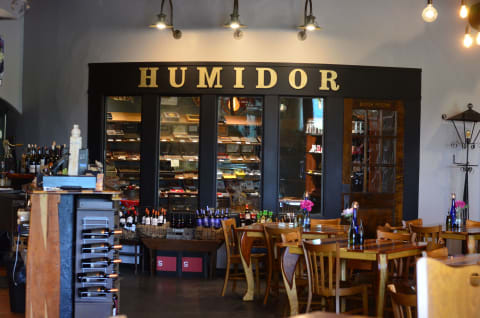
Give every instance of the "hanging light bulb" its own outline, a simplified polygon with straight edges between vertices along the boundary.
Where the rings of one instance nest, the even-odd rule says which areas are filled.
[[[477,33],[476,41],[477,45],[479,45],[480,47],[480,32]]]
[[[235,39],[239,39],[243,37],[243,31],[240,30],[240,28],[244,28],[247,26],[240,23],[238,5],[238,0],[234,0],[234,6],[233,11],[228,22],[223,26],[234,30],[234,37]]]
[[[312,11],[312,1],[310,0],[306,0],[305,4],[304,17],[304,24],[300,26],[298,26],[298,28],[303,30],[298,33],[298,37],[300,40],[304,40],[308,37],[306,31],[310,31],[320,30],[321,28],[317,25],[315,16],[313,16]],[[308,9],[309,7],[309,11],[308,13]]]
[[[459,13],[460,17],[463,19],[467,18],[469,13],[469,9],[466,4],[465,1],[466,0],[461,0],[461,5]]]
[[[468,25],[467,26],[465,32],[464,38],[463,40],[463,44],[466,48],[470,48],[471,47],[473,43],[473,39],[470,33],[470,31]]]
[[[162,0],[161,5],[161,10],[160,14],[157,15],[157,19],[155,23],[150,25],[151,28],[156,28],[159,30],[172,29],[172,34],[175,39],[180,39],[182,35],[182,31],[174,29],[173,24],[173,9],[172,0],[169,0],[170,10],[170,24],[167,23],[167,15],[163,13],[163,9],[165,0]]]
[[[432,0],[428,0],[427,5],[422,12],[422,17],[425,22],[432,22],[436,20],[438,16],[438,11],[433,7]]]

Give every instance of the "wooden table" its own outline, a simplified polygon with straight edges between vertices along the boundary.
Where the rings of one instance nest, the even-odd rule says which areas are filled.
[[[475,265],[479,265],[480,263],[480,254],[469,254],[465,255],[450,256],[442,258],[437,258],[435,259],[441,261],[447,265],[452,266],[458,266]]]
[[[480,240],[480,227],[469,227],[463,226],[459,228],[447,230],[445,229],[445,225],[440,236],[444,239],[450,239],[466,241],[468,254],[472,254],[477,252],[476,245],[477,241]]]
[[[156,255],[155,251],[171,251],[182,252],[184,251],[191,252],[208,253],[210,260],[209,276],[212,280],[215,275],[217,249],[223,244],[223,240],[176,240],[168,239],[146,238],[142,238],[143,244],[149,249],[151,270],[151,275],[154,274],[156,266],[155,257]]]
[[[311,241],[315,244],[331,244],[336,242],[340,242],[340,258],[342,259],[341,270],[341,276],[342,280],[346,279],[346,260],[350,259],[376,262],[378,264],[377,283],[377,306],[376,311],[378,318],[383,316],[385,297],[385,289],[388,276],[388,260],[403,258],[420,255],[422,251],[426,248],[427,243],[415,243],[399,241],[368,239],[363,246],[347,247],[347,239],[321,239]],[[295,283],[295,270],[298,261],[303,252],[301,245],[295,244],[280,244],[281,247],[286,247],[281,259],[282,273],[290,305],[291,315],[298,315],[298,301]]]
[[[239,236],[240,248],[240,254],[247,281],[247,291],[243,298],[243,301],[252,301],[254,298],[254,288],[255,290],[252,265],[250,261],[250,256],[252,247],[254,240],[259,238],[264,239],[264,226],[266,225],[270,227],[283,228],[289,228],[289,226],[276,223],[260,224],[256,223],[248,226],[236,228],[236,231]],[[348,232],[348,226],[340,225],[321,225],[317,226],[313,226],[308,230],[303,230],[302,234],[302,238],[309,239],[325,238],[344,235]]]
[[[291,318],[365,318],[369,316],[358,315],[338,314],[327,312],[315,311],[317,312],[313,312],[306,314],[298,315]]]

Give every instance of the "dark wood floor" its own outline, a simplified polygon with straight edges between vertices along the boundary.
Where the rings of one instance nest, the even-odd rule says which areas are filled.
[[[242,299],[246,286],[244,282],[237,282],[236,292],[232,293],[230,284],[225,296],[221,298],[221,292],[223,285],[223,279],[219,277],[214,280],[206,280],[202,278],[181,278],[151,277],[147,275],[139,275],[135,276],[123,270],[121,284],[121,313],[133,318],[165,317],[220,318],[227,318],[240,317],[244,318],[253,317],[281,317],[284,311],[287,311],[287,299],[284,294],[279,297],[271,297],[267,306],[263,306],[263,298],[258,297],[252,302],[243,302]]]

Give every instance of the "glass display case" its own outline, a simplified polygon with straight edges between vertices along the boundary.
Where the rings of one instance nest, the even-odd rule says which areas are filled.
[[[314,204],[311,213],[320,213],[322,208],[322,173],[324,149],[323,130],[324,100],[320,98],[304,98],[282,97],[280,101],[280,119],[279,128],[280,134],[279,147],[279,199],[281,207],[288,210],[299,209],[300,201],[307,195]]]
[[[198,207],[199,143],[200,97],[161,97],[160,114],[159,166],[159,183],[158,187],[159,197],[159,206],[167,209],[170,211],[195,211]]]
[[[388,109],[353,109],[352,114],[352,157],[351,192],[358,192],[381,193],[391,193],[395,192],[395,169],[396,147],[397,121],[397,111]]]
[[[136,96],[107,96],[105,102],[106,111],[105,154],[105,183],[116,188],[120,188],[124,190],[124,195],[130,199],[138,199],[139,193],[140,163],[141,121],[141,98]]]
[[[227,208],[233,212],[241,212],[247,204],[250,209],[257,210],[261,209],[261,183],[262,175],[261,171],[262,143],[262,134],[263,98],[259,97],[232,97],[220,96],[217,101],[218,105],[218,118],[217,133],[218,137],[217,150],[217,208]]]

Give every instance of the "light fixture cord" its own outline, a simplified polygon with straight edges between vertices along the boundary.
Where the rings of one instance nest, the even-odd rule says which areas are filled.
[[[312,1],[310,0],[306,0],[305,4],[304,17],[306,23],[306,19],[308,15],[307,9],[309,4],[310,14],[311,16],[312,12]]]
[[[234,4],[233,13],[234,16],[238,16],[238,0],[234,0]]]
[[[174,27],[173,16],[173,7],[172,0],[169,0],[170,8],[170,22],[172,26],[172,32],[174,32],[174,28],[173,25]]]

